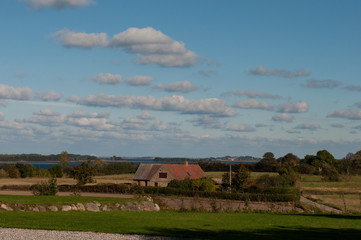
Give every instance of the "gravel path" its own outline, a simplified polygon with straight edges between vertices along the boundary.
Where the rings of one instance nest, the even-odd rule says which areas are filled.
[[[119,234],[99,233],[87,232],[65,231],[41,230],[20,229],[14,228],[0,228],[0,239],[3,240],[57,240],[185,240],[185,238],[177,238],[165,237],[153,236],[135,235]],[[187,240],[191,240],[188,237]]]

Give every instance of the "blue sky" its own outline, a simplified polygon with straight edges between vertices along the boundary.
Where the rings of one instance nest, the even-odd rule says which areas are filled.
[[[361,45],[361,1],[148,1],[91,0],[3,0],[0,4],[0,153],[56,153],[66,150],[72,153],[103,155],[138,156],[202,157],[232,155],[245,155],[262,156],[264,152],[272,151],[278,157],[290,152],[302,157],[325,148],[339,158],[359,150],[361,145]]]

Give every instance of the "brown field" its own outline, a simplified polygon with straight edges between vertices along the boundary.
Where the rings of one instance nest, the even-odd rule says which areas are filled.
[[[98,176],[94,177],[95,181],[95,182],[91,184],[105,183],[113,183],[117,184],[124,183],[133,183],[132,179],[133,175],[134,174],[119,174],[121,175],[116,175]],[[4,185],[30,185],[42,182],[43,181],[48,181],[48,178],[41,178],[35,177],[33,178],[19,178],[15,179],[7,178],[0,178],[0,187]],[[61,178],[57,178],[57,183],[60,185],[72,185],[76,184],[76,180],[67,177],[63,177]]]

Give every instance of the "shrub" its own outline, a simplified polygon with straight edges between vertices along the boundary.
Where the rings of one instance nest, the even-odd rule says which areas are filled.
[[[56,178],[54,177],[50,179],[49,178],[48,182],[43,181],[43,182],[36,184],[32,185],[30,188],[34,195],[52,195],[52,196],[56,195],[58,191],[57,182]]]
[[[18,178],[20,177],[20,173],[18,169],[16,168],[11,168],[9,169],[8,170],[8,174],[10,178]]]
[[[7,175],[5,170],[4,169],[0,169],[0,178],[3,178],[7,176],[5,175]]]

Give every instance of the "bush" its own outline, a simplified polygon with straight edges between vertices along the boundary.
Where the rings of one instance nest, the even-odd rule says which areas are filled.
[[[57,182],[56,178],[54,177],[50,179],[49,178],[48,182],[43,181],[43,182],[36,184],[32,185],[30,188],[34,195],[52,195],[52,196],[56,195],[58,191]]]
[[[327,164],[326,166],[325,164],[322,170],[322,174],[323,178],[321,178],[325,181],[340,181],[342,180],[341,176],[336,169],[336,168]]]

